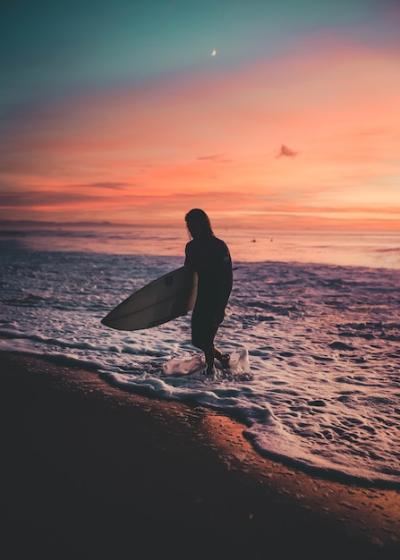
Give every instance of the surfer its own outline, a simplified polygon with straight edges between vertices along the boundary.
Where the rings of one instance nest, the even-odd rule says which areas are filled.
[[[192,333],[192,344],[204,352],[206,363],[206,375],[215,376],[216,372],[214,365],[215,357],[220,363],[223,369],[229,366],[229,354],[223,354],[214,345],[214,339],[218,329],[224,318],[226,308],[232,288],[232,264],[229,250],[226,244],[214,235],[208,215],[202,209],[192,209],[186,214],[185,219],[188,230],[192,239],[187,243],[185,251],[185,265],[198,273],[198,289],[196,302],[193,310],[191,323]]]

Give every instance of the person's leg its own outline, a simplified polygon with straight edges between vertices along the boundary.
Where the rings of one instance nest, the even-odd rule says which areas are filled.
[[[206,365],[206,375],[213,377],[215,377],[217,373],[214,366],[215,354],[214,340],[218,327],[212,320],[207,326],[207,328],[204,334],[205,346],[204,350]]]
[[[212,331],[211,331],[209,326],[204,324],[196,319],[196,320],[192,322],[192,344],[204,352],[206,367],[206,375],[212,376],[215,374],[214,363],[214,352]]]
[[[211,371],[214,367],[214,349],[212,346],[204,350],[204,351],[207,370],[211,372]]]
[[[206,313],[196,306],[192,314],[192,345],[204,351],[206,366],[206,374],[212,376],[216,374],[214,364],[215,356],[222,362],[223,356],[218,350],[215,354],[214,344],[214,340],[219,324],[212,315]]]

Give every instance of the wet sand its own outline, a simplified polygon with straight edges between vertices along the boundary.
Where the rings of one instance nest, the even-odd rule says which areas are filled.
[[[374,489],[320,479],[262,457],[256,453],[242,435],[243,425],[200,407],[151,399],[112,387],[92,372],[76,367],[58,365],[37,357],[1,352],[1,500],[2,506],[1,543],[7,559],[46,556],[57,558],[92,558],[106,556],[114,558],[291,558],[295,557],[322,558],[400,558],[400,493],[395,490]]]

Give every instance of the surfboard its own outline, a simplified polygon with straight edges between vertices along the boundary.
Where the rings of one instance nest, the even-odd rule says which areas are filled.
[[[104,325],[114,329],[131,331],[152,328],[184,315],[193,308],[197,294],[197,274],[185,267],[181,267],[157,279],[135,292],[116,307],[105,317],[100,321]]]

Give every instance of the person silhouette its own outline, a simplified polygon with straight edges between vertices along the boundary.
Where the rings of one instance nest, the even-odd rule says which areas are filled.
[[[196,302],[192,313],[191,324],[192,344],[204,352],[206,364],[205,375],[215,377],[216,373],[214,363],[215,357],[224,369],[229,366],[229,354],[224,354],[214,346],[214,340],[220,325],[224,319],[226,307],[231,293],[233,281],[231,256],[226,243],[214,235],[209,218],[204,210],[196,208],[189,211],[185,217],[187,228],[192,239],[187,244],[185,250],[185,265],[198,274],[198,288]]]

